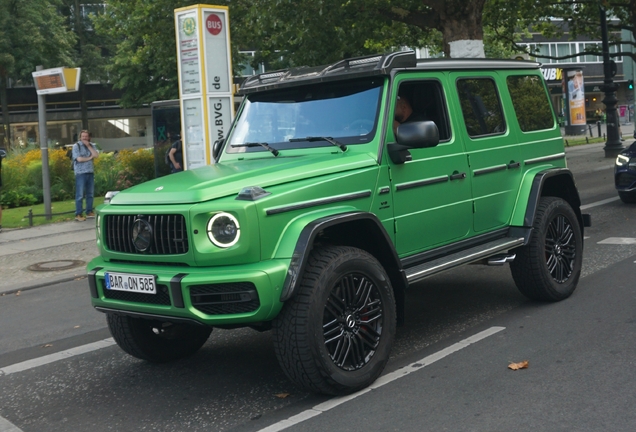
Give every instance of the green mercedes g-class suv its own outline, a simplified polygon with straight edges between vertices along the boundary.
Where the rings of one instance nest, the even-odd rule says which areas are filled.
[[[205,343],[213,328],[252,327],[273,332],[275,351],[285,373],[295,383],[311,391],[329,394],[347,394],[370,385],[381,373],[390,355],[397,323],[403,320],[405,292],[414,282],[464,264],[504,265],[508,262],[517,287],[530,299],[559,302],[574,292],[582,269],[583,229],[591,220],[580,212],[580,201],[572,173],[567,169],[563,143],[538,63],[487,59],[447,59],[417,60],[411,51],[344,60],[328,66],[295,68],[251,77],[239,89],[244,98],[226,138],[213,144],[215,164],[152,180],[119,193],[97,210],[97,239],[100,255],[87,266],[93,307],[104,313],[115,341],[127,354],[156,363],[192,355]]]

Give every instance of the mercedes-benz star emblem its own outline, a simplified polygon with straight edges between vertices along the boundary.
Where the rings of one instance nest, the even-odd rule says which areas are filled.
[[[138,251],[143,252],[147,250],[150,246],[152,241],[152,227],[146,220],[142,219],[136,219],[134,222],[132,232],[132,240],[133,244]]]

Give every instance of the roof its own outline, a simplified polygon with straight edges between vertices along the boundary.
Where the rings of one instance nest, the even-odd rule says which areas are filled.
[[[414,51],[403,51],[394,53],[373,55],[342,60],[332,64],[313,67],[299,67],[269,72],[253,76],[246,79],[239,90],[240,95],[280,88],[337,80],[341,80],[380,75],[390,75],[392,71],[399,69],[428,70],[448,70],[521,69],[536,69],[540,68],[540,63],[528,61],[493,59],[416,59]]]

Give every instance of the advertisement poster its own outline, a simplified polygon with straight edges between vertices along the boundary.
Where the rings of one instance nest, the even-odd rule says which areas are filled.
[[[585,125],[586,123],[584,85],[583,74],[581,70],[567,70],[567,87],[570,119],[570,125]]]

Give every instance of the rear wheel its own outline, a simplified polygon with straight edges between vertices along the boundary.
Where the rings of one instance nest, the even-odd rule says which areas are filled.
[[[583,243],[581,230],[577,217],[568,203],[562,199],[554,197],[542,197],[537,210],[530,240],[526,246],[516,250],[517,257],[510,265],[513,278],[519,290],[530,299],[546,301],[557,301],[562,300],[570,296],[576,288],[581,272]]]
[[[371,255],[364,251],[353,247],[330,246],[312,250],[299,290],[291,300],[287,301],[273,325],[274,342],[277,358],[288,377],[295,383],[311,391],[326,394],[347,394],[363,388],[374,382],[386,365],[395,335],[396,321],[395,302],[389,278],[379,262]]]
[[[630,192],[622,191],[618,191],[618,194],[622,202],[628,204],[632,203],[636,203],[636,191],[628,191]]]
[[[144,319],[111,313],[107,313],[107,321],[109,329],[116,343],[127,353],[137,358],[157,363],[162,363],[190,356],[200,349],[207,340],[213,328],[195,325],[179,324]]]

